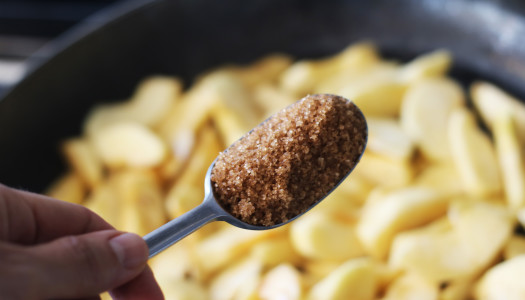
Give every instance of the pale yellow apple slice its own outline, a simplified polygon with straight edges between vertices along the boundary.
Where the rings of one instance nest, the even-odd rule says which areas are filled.
[[[361,43],[350,46],[339,53],[329,58],[318,60],[302,60],[295,63],[284,71],[280,79],[280,87],[286,91],[297,97],[302,97],[308,93],[312,93],[317,85],[333,76],[334,77],[347,70],[362,70],[367,68],[371,65],[376,64],[380,59],[375,46],[369,43]],[[324,93],[328,92],[335,93],[335,91],[323,91]]]
[[[402,66],[400,70],[400,79],[407,81],[413,81],[418,80],[422,78],[433,77],[437,77],[444,76],[449,69],[452,63],[452,58],[450,52],[446,50],[438,50],[419,56],[418,57]]]
[[[415,170],[411,160],[401,159],[394,159],[387,156],[381,155],[366,150],[359,163],[354,170],[352,174],[369,182],[374,185],[380,185],[378,186],[397,188],[406,186],[410,183],[414,176]]]
[[[112,180],[115,192],[120,201],[120,225],[122,230],[133,232],[140,235],[144,235],[163,225],[167,220],[164,208],[164,201],[161,189],[154,173],[148,170],[132,169],[117,173]]]
[[[210,274],[222,268],[240,257],[249,253],[249,249],[258,242],[262,241],[266,238],[274,237],[278,232],[278,230],[249,231],[229,225],[222,228],[210,235],[205,237],[196,244],[194,251],[195,256],[201,269],[203,270],[204,274]]]
[[[378,283],[378,278],[376,271],[375,263],[370,258],[355,258],[342,264],[333,271],[327,276],[312,287],[306,297],[307,300],[335,300],[344,299],[367,300],[372,300],[377,293]]]
[[[514,226],[514,222],[512,216],[504,205],[475,199],[459,199],[451,203],[448,213],[448,217],[460,241],[468,251],[468,258],[471,262],[471,267],[476,271],[480,270],[492,262],[500,252],[510,237]]]
[[[399,123],[396,119],[386,118],[380,118],[368,117],[367,122],[369,132],[368,136],[367,149],[375,153],[389,157],[393,159],[405,160],[409,160],[411,159],[415,149],[411,139],[401,127]]]
[[[389,258],[389,264],[392,268],[404,271],[414,272],[432,282],[437,283],[456,279],[469,275],[472,271],[471,261],[468,258],[468,252],[460,242],[451,225],[447,219],[443,218],[426,226],[401,233],[394,238]]]
[[[463,193],[463,187],[460,176],[456,168],[452,162],[441,162],[437,163],[430,164],[424,168],[422,172],[415,179],[414,184],[420,186],[432,188],[440,191],[448,195],[459,195]]]
[[[161,139],[152,131],[143,125],[131,122],[114,123],[97,131],[92,137],[94,148],[105,164],[110,167],[115,168],[127,166],[140,167],[151,167],[159,165],[165,159],[167,152],[167,148]]]
[[[400,113],[400,109],[404,94],[408,86],[397,78],[397,67],[392,67],[388,68],[378,67],[371,70],[358,78],[348,82],[345,86],[335,92],[349,99],[357,105],[367,117],[375,116],[378,117],[397,117]]]
[[[224,270],[213,279],[209,287],[209,300],[248,300],[251,292],[256,293],[256,287],[260,281],[262,269],[262,264],[256,260],[248,259],[244,259]]]
[[[149,127],[153,127],[161,123],[166,116],[171,113],[173,106],[181,99],[182,86],[181,81],[173,77],[153,76],[141,81],[133,95],[129,101],[109,104],[103,104],[95,107],[89,114],[84,124],[84,129],[87,134],[91,135],[109,125],[120,122],[137,122]]]
[[[73,203],[80,204],[84,201],[85,195],[87,190],[85,185],[81,178],[77,174],[72,172],[68,172],[62,176],[54,182],[52,184],[45,193],[46,195],[56,199]]]
[[[428,226],[399,234],[394,240],[389,261],[392,267],[415,272],[436,283],[472,276],[489,265],[503,248],[512,231],[513,224],[509,214],[504,206],[487,202],[464,199],[455,200],[449,210],[447,219],[440,220]]]
[[[525,255],[521,255],[501,263],[488,270],[478,283],[475,289],[475,293],[476,299],[485,300],[520,300],[525,298],[525,281],[522,279],[525,278]]]
[[[449,141],[447,137],[447,125],[451,111],[464,105],[464,95],[460,86],[455,82],[446,78],[428,78],[417,81],[410,86],[405,95],[402,103],[400,121],[402,127],[408,135],[416,144],[427,158],[434,160],[448,160],[450,157],[450,152]]]
[[[507,201],[510,207],[515,210],[525,206],[525,153],[519,142],[517,129],[515,120],[510,112],[506,112],[495,118],[493,124],[493,133],[502,176],[504,189]]]
[[[280,264],[289,263],[298,264],[303,258],[298,254],[289,238],[288,234],[284,234],[281,236],[276,236],[270,239],[261,241],[254,245],[252,247],[249,254],[250,257],[263,263],[265,267],[273,267]]]
[[[148,126],[153,127],[160,123],[170,112],[174,104],[181,99],[182,89],[182,84],[180,80],[172,77],[162,76],[152,76],[142,81],[138,86],[129,102],[129,107],[132,117],[131,121],[135,121]]]
[[[495,120],[502,111],[504,112],[508,111],[512,112],[516,122],[516,130],[521,144],[525,144],[525,104],[491,83],[481,81],[472,84],[470,92],[476,109],[482,117],[486,125],[491,129]]]
[[[104,180],[104,171],[102,161],[93,148],[91,143],[87,139],[79,138],[73,138],[65,141],[62,146],[63,152],[69,164],[75,172],[89,188],[93,188],[99,185]]]
[[[397,278],[387,289],[383,300],[410,300],[414,299],[423,300],[437,300],[439,293],[438,285],[432,282],[427,281],[426,279],[416,274],[408,272]]]
[[[468,110],[464,108],[459,108],[452,111],[448,125],[448,137],[453,161],[459,173],[466,190],[470,193],[477,196],[489,196],[501,192],[502,186],[497,159],[494,146],[487,135],[478,126],[472,113]]]
[[[291,264],[281,264],[269,271],[262,280],[258,294],[261,300],[301,300],[303,295],[302,279],[300,273]]]
[[[314,259],[321,259],[344,260],[353,257],[359,256],[365,254],[356,235],[354,225],[338,220],[329,214],[322,211],[313,211],[297,220],[292,223],[290,229],[290,237],[295,248],[301,255]]]
[[[508,241],[505,247],[503,252],[503,256],[505,260],[510,259],[517,256],[525,254],[525,237],[524,237],[520,235],[513,235]]]
[[[376,257],[381,259],[385,257],[390,249],[390,245],[395,235],[400,232],[429,222],[446,213],[448,200],[440,193],[432,189],[420,187],[410,187],[395,191],[387,195],[366,203],[361,218],[358,223],[357,228],[357,234],[367,252]]]

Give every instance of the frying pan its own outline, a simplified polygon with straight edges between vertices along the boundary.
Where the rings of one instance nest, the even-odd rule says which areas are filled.
[[[0,103],[0,183],[40,192],[65,168],[58,150],[59,142],[67,137],[79,134],[83,119],[91,106],[101,101],[114,101],[127,99],[140,79],[152,74],[177,75],[189,84],[198,73],[224,63],[247,63],[271,52],[284,52],[299,58],[330,55],[357,41],[368,40],[377,44],[385,56],[405,60],[425,52],[439,48],[446,48],[452,52],[455,63],[451,74],[466,86],[474,79],[488,79],[525,100],[525,6],[518,1],[442,0],[382,0],[360,1],[339,0],[317,1],[291,0],[212,1],[196,0],[133,0],[119,3],[90,18],[41,50],[30,63],[29,71],[22,81],[5,92]]]

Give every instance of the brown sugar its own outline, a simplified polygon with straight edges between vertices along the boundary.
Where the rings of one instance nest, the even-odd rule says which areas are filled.
[[[220,205],[231,214],[244,222],[261,226],[269,226],[282,223],[304,212],[331,191],[356,165],[366,144],[367,134],[366,121],[357,107],[348,100],[340,96],[322,94],[308,96],[274,115],[232,145],[219,155],[212,170],[211,177],[214,194]]]

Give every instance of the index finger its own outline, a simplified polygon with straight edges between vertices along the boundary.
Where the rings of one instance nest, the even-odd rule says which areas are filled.
[[[113,227],[93,212],[83,206],[58,200],[45,196],[29,192],[14,189],[0,184],[0,240],[4,240],[22,244],[32,244],[44,242],[52,240],[62,236],[81,234],[100,230],[113,229]]]

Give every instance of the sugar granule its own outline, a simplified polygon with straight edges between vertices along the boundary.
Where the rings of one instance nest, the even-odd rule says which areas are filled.
[[[366,122],[359,110],[355,105],[343,97],[325,94],[308,96],[277,113],[258,126],[219,155],[212,170],[211,177],[214,194],[220,205],[231,214],[246,223],[262,226],[269,226],[282,223],[302,213],[321,199],[336,186],[357,163],[366,143],[367,135]]]

